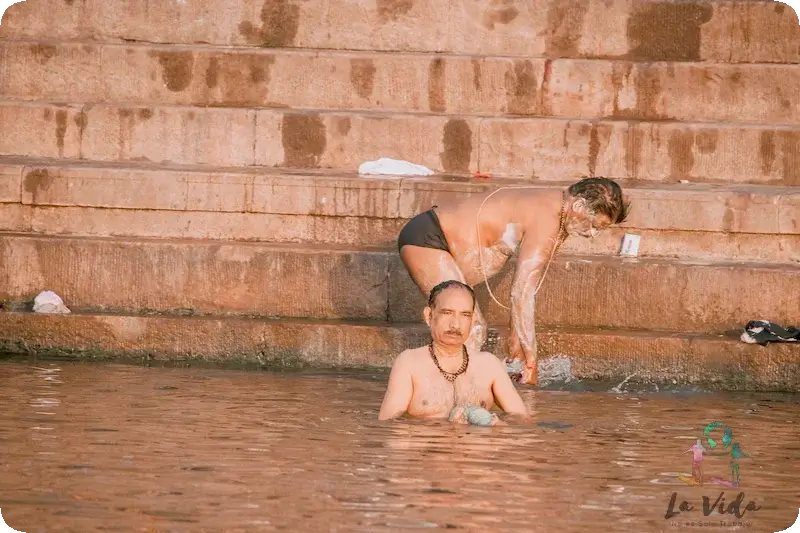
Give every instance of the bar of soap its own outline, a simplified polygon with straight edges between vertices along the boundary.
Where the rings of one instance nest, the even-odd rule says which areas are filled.
[[[458,410],[463,409],[463,413],[462,415],[470,425],[482,426],[487,427],[493,425],[494,415],[486,409],[478,406],[467,405],[463,407],[454,407],[450,414],[450,420],[453,421],[457,416]]]

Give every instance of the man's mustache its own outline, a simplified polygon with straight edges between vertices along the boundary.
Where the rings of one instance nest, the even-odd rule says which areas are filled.
[[[446,331],[446,334],[460,335],[462,334],[460,330],[450,330]]]

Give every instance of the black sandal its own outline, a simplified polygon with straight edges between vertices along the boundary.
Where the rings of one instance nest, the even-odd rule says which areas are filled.
[[[775,323],[763,320],[755,320],[747,323],[741,336],[741,340],[746,343],[755,343],[764,346],[771,342],[800,342],[800,329],[793,327],[784,328]]]

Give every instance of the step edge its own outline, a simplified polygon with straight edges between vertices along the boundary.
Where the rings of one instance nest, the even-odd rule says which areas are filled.
[[[278,252],[293,252],[307,254],[327,253],[348,254],[370,254],[396,256],[396,246],[359,246],[332,244],[318,244],[259,241],[236,241],[217,239],[168,238],[150,237],[101,236],[93,235],[88,236],[4,231],[0,230],[0,239],[17,239],[103,242],[127,245],[182,246],[238,246],[271,250]],[[800,265],[748,262],[695,260],[687,258],[647,257],[623,257],[611,254],[597,255],[577,255],[557,254],[553,261],[557,264],[576,262],[593,262],[600,261],[625,265],[732,268],[790,271],[800,271]],[[509,265],[513,265],[517,257],[512,257],[509,261]]]
[[[482,189],[489,190],[500,187],[518,187],[547,189],[567,187],[578,180],[535,180],[518,177],[495,176],[480,178],[468,173],[448,173],[434,172],[431,176],[361,174],[355,169],[334,168],[328,169],[305,169],[290,167],[275,167],[252,165],[244,167],[222,167],[207,165],[125,161],[106,161],[79,159],[32,157],[11,155],[0,155],[0,168],[14,169],[18,167],[24,172],[28,169],[51,168],[78,172],[82,171],[135,172],[143,174],[192,174],[212,176],[232,175],[265,180],[292,180],[319,181],[323,184],[334,181],[370,185],[366,188],[408,190],[428,186],[441,186],[450,189]],[[627,190],[652,192],[719,193],[761,193],[765,196],[800,194],[800,187],[796,186],[750,182],[702,181],[679,182],[620,178],[606,175]],[[20,203],[11,201],[0,201],[0,203]],[[303,188],[308,182],[296,185]],[[26,204],[24,205],[51,205],[51,204]]]
[[[9,42],[12,46],[33,45],[49,45],[79,48],[88,45],[100,48],[139,48],[162,51],[196,51],[210,53],[223,53],[257,55],[280,55],[317,57],[321,55],[347,58],[371,56],[375,57],[422,58],[501,60],[529,59],[554,62],[609,62],[655,66],[679,65],[683,66],[708,67],[780,68],[797,66],[800,61],[790,62],[758,60],[754,61],[745,60],[697,59],[636,59],[621,55],[596,54],[568,56],[490,54],[476,54],[454,51],[395,49],[304,47],[273,47],[265,48],[259,45],[199,43],[183,43],[118,39],[62,39],[22,37],[13,37],[0,40],[0,50]],[[721,0],[715,2],[696,0],[692,2],[681,1],[680,3],[726,6],[732,5],[749,6],[755,2],[732,2]]]
[[[377,329],[416,332],[429,332],[431,328],[422,322],[394,322],[378,320],[356,320],[266,317],[238,315],[207,314],[203,315],[182,315],[170,313],[129,313],[74,309],[69,314],[58,314],[36,313],[32,311],[11,310],[0,308],[0,321],[5,317],[28,317],[33,320],[68,320],[82,318],[155,321],[223,323],[234,324],[247,322],[276,326],[363,329]],[[537,326],[537,335],[552,336],[565,335],[591,337],[630,337],[646,339],[657,339],[719,341],[729,341],[737,339],[741,330],[712,333],[657,330],[558,327],[554,326]],[[508,326],[488,325],[489,332],[503,335],[508,333]]]
[[[629,126],[642,124],[679,125],[689,128],[697,127],[764,130],[779,131],[800,131],[800,118],[793,122],[777,123],[749,122],[737,122],[708,120],[652,119],[568,116],[491,114],[432,112],[401,110],[380,111],[379,109],[353,108],[292,108],[249,106],[173,104],[154,102],[149,103],[40,100],[24,100],[5,97],[0,98],[0,107],[67,108],[78,110],[85,108],[132,109],[171,109],[189,112],[217,112],[264,113],[280,115],[308,115],[397,118],[416,118],[467,119],[490,123],[506,121],[557,121],[574,124],[582,123],[591,124],[625,124]]]

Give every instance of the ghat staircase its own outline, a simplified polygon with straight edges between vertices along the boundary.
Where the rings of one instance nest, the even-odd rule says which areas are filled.
[[[630,220],[598,239],[569,239],[548,274],[536,305],[541,358],[567,356],[577,378],[636,377],[702,384],[722,389],[800,390],[800,346],[743,344],[737,336],[753,318],[800,326],[800,24],[788,5],[771,1],[497,0],[242,0],[160,0],[112,3],[105,0],[28,0],[8,7],[0,25],[0,284],[0,345],[8,353],[44,353],[83,357],[127,356],[160,359],[247,361],[280,366],[387,367],[400,350],[426,341],[428,334],[420,318],[424,301],[400,264],[394,241],[404,222],[430,205],[514,183],[560,188],[588,174],[618,179],[633,200]],[[358,176],[359,164],[382,157],[405,159],[437,171],[425,178]],[[489,348],[502,355],[507,314],[478,286],[479,298],[493,327]],[[63,316],[33,314],[30,303],[41,290],[54,290],[74,312]],[[624,233],[642,236],[638,258],[618,256]],[[511,266],[491,286],[500,301],[507,300]]]

